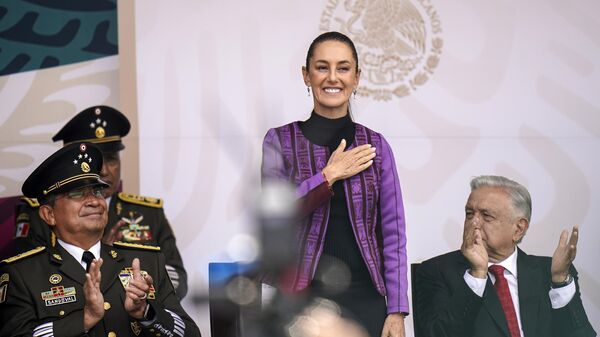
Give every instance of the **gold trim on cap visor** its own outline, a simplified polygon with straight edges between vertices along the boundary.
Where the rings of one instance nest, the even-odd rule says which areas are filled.
[[[122,137],[118,136],[108,136],[110,137],[106,137],[99,139],[100,138],[84,139],[78,140],[67,143],[64,144],[64,146],[70,145],[70,144],[83,142],[94,143],[103,143],[116,141],[120,141]]]
[[[83,179],[93,178],[99,180],[99,177],[100,178],[98,174],[82,174],[74,176],[73,176],[58,182],[57,182],[49,187],[45,190],[43,191],[44,195],[46,195],[52,191],[61,187],[71,182]]]

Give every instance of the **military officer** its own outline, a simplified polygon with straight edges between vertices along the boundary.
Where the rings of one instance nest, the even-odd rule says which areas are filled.
[[[166,258],[167,269],[179,298],[183,298],[187,292],[187,274],[184,268],[182,259],[177,247],[175,236],[164,213],[163,200],[119,192],[121,181],[121,168],[120,151],[124,149],[122,138],[127,135],[130,129],[130,124],[126,117],[116,109],[106,106],[95,106],[83,110],[74,117],[53,137],[53,141],[63,141],[64,145],[80,142],[92,142],[102,151],[104,162],[100,176],[109,186],[104,192],[108,206],[108,224],[102,241],[109,245],[118,240],[126,242],[160,246]],[[18,248],[17,253],[33,248],[48,241],[51,235],[50,230],[37,214],[39,205],[36,199],[22,197],[23,201],[17,208],[16,219],[15,244]]]
[[[101,151],[92,144],[74,143],[65,146],[49,157],[27,178],[22,188],[24,195],[38,199],[40,217],[53,229],[50,242],[45,245],[0,262],[0,336],[171,336],[201,336],[198,328],[182,308],[166,271],[165,258],[158,247],[116,242],[111,246],[101,243],[108,217],[103,189],[110,187],[99,178],[103,162]]]

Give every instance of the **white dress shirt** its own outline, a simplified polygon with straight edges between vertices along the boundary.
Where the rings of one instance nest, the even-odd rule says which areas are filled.
[[[59,244],[71,255],[78,261],[85,270],[87,265],[82,259],[83,253],[86,251],[81,248],[58,239]],[[94,255],[95,259],[97,259],[100,257],[101,241],[99,241],[88,250]],[[155,316],[149,320],[140,320],[140,323],[146,327],[152,324],[156,320],[156,316]],[[148,311],[150,306],[146,304],[146,308],[144,313],[144,317],[147,317]],[[177,316],[181,321],[181,318],[173,313],[171,314]]]
[[[58,239],[58,243],[71,255],[78,261],[85,270],[87,265],[82,259],[83,254],[85,250],[81,248]],[[101,242],[99,241],[88,250],[94,255],[95,259],[99,259],[100,257]]]
[[[518,285],[517,260],[518,250],[515,248],[514,252],[506,259],[496,264],[505,268],[504,272],[504,276],[507,281],[515,310],[520,330],[521,337],[524,337],[520,314],[520,306],[518,298]],[[567,305],[575,295],[576,288],[574,282],[572,282],[567,286],[550,290],[549,295],[553,309],[558,309]],[[483,297],[487,280],[487,278],[483,279],[473,277],[467,269],[464,275],[464,280],[472,291],[480,297]],[[488,272],[488,278],[489,276],[493,285],[495,282],[495,278],[492,274]],[[488,269],[493,263],[488,263]]]

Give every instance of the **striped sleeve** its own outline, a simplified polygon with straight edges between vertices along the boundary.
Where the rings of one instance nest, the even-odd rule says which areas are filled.
[[[45,323],[38,326],[33,330],[33,337],[54,337],[53,322],[48,322],[50,323]]]

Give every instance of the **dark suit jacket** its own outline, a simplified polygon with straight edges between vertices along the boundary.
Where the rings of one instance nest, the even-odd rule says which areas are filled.
[[[476,295],[468,286],[464,280],[463,275],[470,265],[459,250],[430,259],[422,263],[417,272],[415,283],[415,311],[419,313],[420,321],[416,322],[427,337],[509,337],[508,326],[497,295],[489,278],[482,298]],[[550,269],[551,265],[551,258],[528,255],[519,249],[517,259],[519,303],[522,328],[525,337],[584,337],[596,335],[588,320],[581,301],[576,269],[572,266],[571,273],[576,283],[576,294],[566,307],[553,310],[548,293],[550,289],[551,281]]]
[[[0,263],[0,337],[31,336],[33,332],[41,333],[44,327],[48,329],[44,335],[65,336],[169,336],[173,337],[200,336],[198,328],[181,306],[166,271],[164,256],[156,249],[140,247],[124,247],[115,242],[114,246],[101,245],[101,256],[104,260],[101,270],[101,289],[104,299],[105,316],[86,334],[84,330],[83,321],[85,270],[75,259],[58,244],[41,247],[19,256],[5,260]],[[124,308],[125,286],[128,281],[128,271],[135,256],[140,259],[141,270],[145,271],[153,277],[154,295],[148,295],[148,302],[155,313],[156,320],[146,328],[138,321],[128,315]]]

